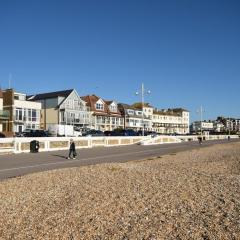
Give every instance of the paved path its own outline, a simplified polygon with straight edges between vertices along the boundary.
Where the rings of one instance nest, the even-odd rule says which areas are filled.
[[[0,155],[0,180],[13,177],[19,176],[30,173],[43,171],[62,168],[74,167],[114,162],[124,162],[142,159],[169,154],[201,147],[208,146],[218,143],[219,144],[240,141],[238,140],[221,140],[215,141],[216,140],[204,142],[202,146],[199,146],[198,142],[188,142],[173,144],[154,145],[150,146],[133,145],[116,147],[98,147],[90,149],[82,149],[78,150],[78,156],[76,160],[66,160],[67,151],[48,152],[36,153],[28,153],[5,155]]]

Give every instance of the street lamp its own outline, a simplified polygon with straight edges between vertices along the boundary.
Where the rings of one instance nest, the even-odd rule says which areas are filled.
[[[199,107],[201,108],[197,110],[197,113],[200,113],[200,127],[201,135],[201,139],[203,139],[202,132],[202,120],[203,116],[202,118],[203,112],[205,112],[205,111],[202,106]]]
[[[136,92],[136,96],[137,95],[141,94],[141,98],[142,110],[142,136],[144,136],[144,110],[143,112],[144,104],[144,95],[150,94],[151,93],[150,90],[145,90],[144,85],[142,82],[140,94],[139,92]]]

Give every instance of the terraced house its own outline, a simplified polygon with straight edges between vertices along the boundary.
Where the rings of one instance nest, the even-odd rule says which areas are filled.
[[[27,100],[26,94],[17,92],[13,89],[7,89],[2,91],[3,103],[3,115],[5,116],[5,120],[2,123],[3,132],[5,132],[7,136],[8,135],[12,135],[17,132],[21,132],[25,130],[26,129],[39,129],[40,127],[40,119],[41,103],[30,101]]]
[[[144,126],[144,130],[149,131],[153,130],[152,129],[152,121],[151,117],[152,113],[152,108],[149,104],[145,104],[142,112],[142,105],[139,103],[138,103],[131,105],[120,103],[118,106],[121,113],[124,118],[124,128],[127,129],[132,129],[136,131],[141,130]]]
[[[124,119],[119,111],[117,103],[115,101],[111,101],[103,100],[102,98],[95,95],[86,95],[88,96],[83,96],[82,98],[87,104],[91,113],[91,121],[90,128],[103,131],[111,131],[117,128],[123,128],[124,124]]]
[[[72,125],[77,128],[84,128],[89,126],[90,122],[90,114],[86,106],[86,102],[81,99],[76,90],[72,89],[60,91],[44,93],[28,96],[28,100],[36,101],[42,104],[41,119],[41,128],[49,131],[49,128],[61,125]]]

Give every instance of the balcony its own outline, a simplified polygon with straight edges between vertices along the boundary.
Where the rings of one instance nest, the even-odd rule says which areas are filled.
[[[6,110],[0,110],[0,119],[9,119],[10,117],[10,112]]]

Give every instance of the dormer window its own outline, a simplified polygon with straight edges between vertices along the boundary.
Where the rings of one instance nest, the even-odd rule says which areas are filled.
[[[117,107],[115,105],[111,105],[110,107],[110,111],[113,112],[117,112]]]
[[[104,110],[104,108],[103,104],[99,103],[96,103],[96,110]]]

